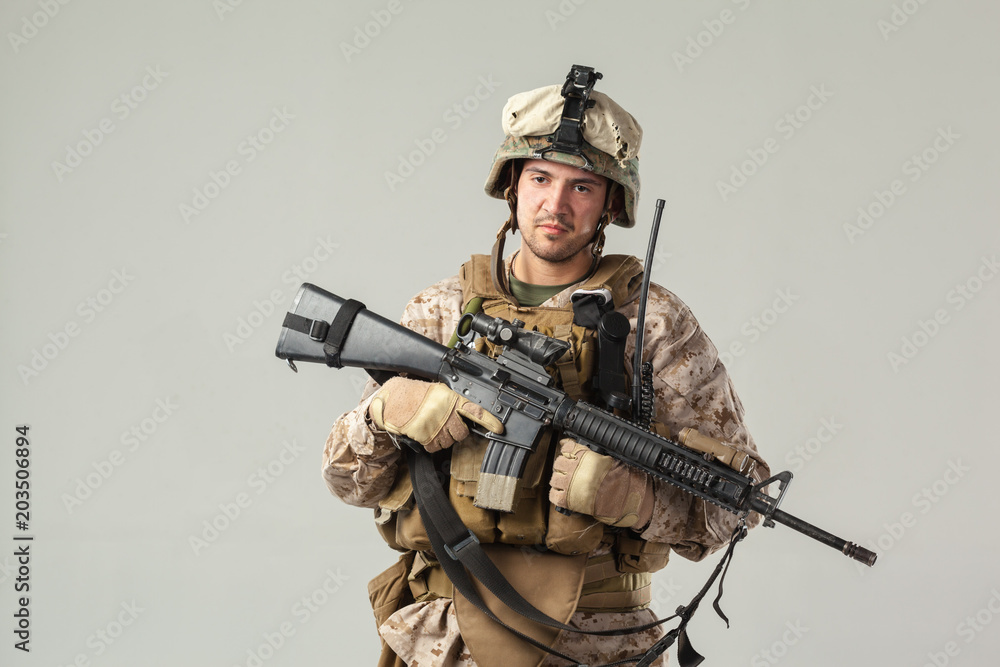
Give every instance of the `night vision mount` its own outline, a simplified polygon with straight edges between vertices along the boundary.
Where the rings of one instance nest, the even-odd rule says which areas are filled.
[[[561,91],[565,101],[559,126],[549,146],[535,152],[533,157],[537,159],[547,159],[545,154],[551,151],[582,157],[583,162],[582,169],[593,171],[593,165],[583,152],[583,136],[582,125],[585,111],[594,106],[595,102],[589,99],[597,80],[603,78],[602,73],[596,72],[594,68],[574,64],[567,76]]]

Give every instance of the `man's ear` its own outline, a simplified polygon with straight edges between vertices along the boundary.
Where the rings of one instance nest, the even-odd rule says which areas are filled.
[[[509,224],[512,233],[518,232],[517,212],[517,187],[520,176],[523,160],[519,159],[515,159],[507,162],[504,166],[501,172],[501,178],[505,178],[508,184],[504,191],[504,197],[508,204],[510,213],[506,225]]]
[[[516,159],[509,161],[507,166],[508,172],[506,176],[512,193],[516,196],[524,161],[523,159]]]

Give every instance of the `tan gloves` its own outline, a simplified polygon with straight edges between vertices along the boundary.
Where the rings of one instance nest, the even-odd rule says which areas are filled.
[[[570,439],[565,438],[560,441],[560,451],[554,460],[549,499],[556,506],[592,516],[603,523],[618,527],[627,527],[640,532],[648,525],[652,516],[654,496],[652,478],[644,472],[605,455],[601,455]]]
[[[368,411],[373,423],[380,429],[395,435],[404,435],[422,444],[428,452],[434,452],[447,448],[469,436],[469,430],[461,418],[465,416],[495,433],[503,433],[503,424],[489,412],[477,404],[467,400],[443,384],[398,377],[387,381],[376,394],[369,407]]]

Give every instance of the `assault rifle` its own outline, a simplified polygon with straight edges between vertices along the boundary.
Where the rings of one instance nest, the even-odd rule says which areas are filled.
[[[768,528],[779,522],[871,567],[878,555],[778,509],[793,475],[787,470],[760,482],[752,477],[749,465],[740,472],[710,456],[650,432],[626,420],[584,402],[575,401],[557,388],[545,368],[564,354],[570,344],[522,328],[523,323],[467,313],[459,322],[459,342],[451,349],[367,310],[360,302],[344,299],[308,283],[302,285],[284,322],[275,354],[297,371],[294,361],[324,363],[335,368],[354,367],[366,369],[378,382],[400,373],[442,383],[492,412],[505,426],[503,434],[480,433],[490,441],[482,464],[475,505],[510,512],[516,482],[523,473],[528,457],[548,427],[593,449],[616,458],[744,518],[752,511],[761,514]],[[495,360],[477,351],[472,343],[477,333],[503,349]],[[773,482],[780,488],[775,498],[764,491]]]

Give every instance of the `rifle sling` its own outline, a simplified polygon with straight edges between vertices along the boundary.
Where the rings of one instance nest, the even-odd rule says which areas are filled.
[[[609,664],[605,667],[655,658],[668,648],[678,633],[683,638],[679,644],[678,658],[682,667],[695,667],[703,658],[691,649],[691,653],[699,659],[695,662],[687,660],[680,652],[681,646],[690,648],[683,628],[721,569],[721,563],[696,599],[686,608],[679,609],[678,614],[643,625],[615,630],[597,631],[585,631],[562,623],[543,613],[526,600],[514,589],[481,548],[477,538],[461,521],[440,485],[432,457],[424,451],[409,447],[407,453],[416,504],[433,549],[439,561],[455,588],[489,618],[523,640],[541,649],[576,665],[580,663],[506,624],[492,612],[475,589],[470,578],[470,574],[509,608],[535,623],[570,632],[602,636],[631,634],[644,631],[680,616],[683,624],[655,644],[649,651],[660,650],[650,656],[649,652]]]
[[[407,453],[416,504],[433,549],[441,565],[457,591],[467,598],[471,603],[490,619],[518,637],[536,647],[551,653],[576,665],[576,661],[510,626],[497,617],[474,588],[466,567],[489,589],[508,606],[524,614],[511,605],[518,605],[518,600],[536,612],[527,617],[543,624],[572,629],[547,616],[528,603],[511,587],[516,600],[511,600],[507,592],[499,593],[493,589],[497,582],[493,579],[498,576],[505,584],[509,585],[482,550],[473,534],[466,528],[451,506],[439,484],[432,457],[411,448]],[[443,531],[448,537],[442,536]]]
[[[746,525],[741,521],[733,531],[727,550],[703,586],[687,605],[678,607],[675,614],[682,619],[677,628],[673,629],[646,652],[635,667],[647,667],[677,639],[677,660],[681,667],[698,667],[705,659],[691,645],[686,632],[686,627],[691,618],[717,578],[719,578],[719,592],[713,603],[714,608],[729,628],[729,622],[719,605],[723,590],[722,585],[732,559],[736,544],[744,539],[747,533]]]

